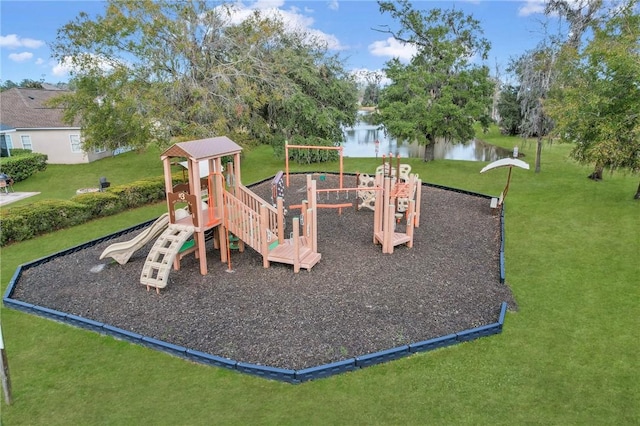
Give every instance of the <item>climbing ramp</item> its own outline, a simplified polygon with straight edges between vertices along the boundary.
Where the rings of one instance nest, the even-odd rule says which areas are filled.
[[[147,291],[151,287],[155,287],[157,292],[162,288],[166,287],[169,274],[173,266],[173,261],[183,245],[192,235],[195,229],[193,226],[171,224],[167,228],[158,238],[151,249],[147,257],[141,273],[140,283],[147,286]]]

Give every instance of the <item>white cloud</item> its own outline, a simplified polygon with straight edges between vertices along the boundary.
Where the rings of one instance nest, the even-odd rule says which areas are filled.
[[[0,36],[0,47],[4,47],[8,48],[13,49],[24,47],[32,49],[37,49],[45,44],[43,41],[29,38],[22,38],[15,34],[11,34],[4,36]]]
[[[79,70],[74,64],[74,57],[65,57],[63,60],[54,65],[52,69],[53,76],[62,77],[66,76],[70,73]],[[90,65],[104,71],[108,71],[114,68],[106,59],[91,54],[87,54],[81,58],[85,66]]]
[[[281,19],[287,29],[293,32],[303,32],[308,33],[314,39],[325,42],[330,50],[338,51],[347,49],[336,36],[324,32],[313,27],[315,20],[311,16],[303,14],[298,7],[291,7],[287,9],[282,8],[285,4],[284,0],[259,0],[252,3],[248,6],[241,2],[235,3],[231,13],[230,19],[231,23],[236,24],[242,22],[250,16],[255,10],[259,10],[263,16],[277,18]],[[337,0],[330,0],[329,5],[330,9],[335,4],[337,7]],[[313,12],[305,7],[304,13],[311,13]]]
[[[409,61],[417,52],[416,46],[401,42],[390,36],[389,38],[371,43],[368,47],[370,53],[375,56],[393,58],[397,57],[402,61]]]
[[[40,65],[44,63],[45,62],[44,59],[40,58],[37,58],[35,62],[36,65]]]
[[[15,62],[23,62],[28,60],[32,58],[33,56],[34,55],[30,52],[23,52],[21,53],[12,53],[8,55],[9,59],[10,59]]]
[[[52,69],[53,76],[54,75],[59,77],[63,77],[67,75],[73,68],[71,58],[66,58],[60,62],[55,65]]]
[[[382,70],[371,70],[364,68],[357,68],[350,71],[350,73],[355,79],[359,84],[366,84],[378,81],[378,84],[382,86],[390,85],[391,81]]]
[[[338,10],[339,8],[339,4],[338,0],[329,0],[328,4],[328,8],[332,10]]]
[[[519,7],[518,12],[518,16],[523,16],[523,17],[539,13],[544,13],[545,4],[545,0],[527,0],[523,5]]]

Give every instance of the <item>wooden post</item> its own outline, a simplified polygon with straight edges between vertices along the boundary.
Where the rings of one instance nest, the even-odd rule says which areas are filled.
[[[374,203],[374,228],[373,243],[377,245],[376,234],[382,231],[383,204],[384,191],[378,191]],[[383,183],[382,179],[383,179],[382,175],[375,175],[375,187],[382,188]]]
[[[172,211],[172,207],[169,202],[167,194],[173,191],[173,186],[171,170],[171,157],[166,157],[162,159],[163,163],[164,176],[165,184],[165,197],[167,201],[167,212]]]
[[[420,178],[416,178],[416,183],[415,206],[415,214],[414,225],[416,228],[419,227],[420,223],[420,214],[421,198],[422,182]]]
[[[339,174],[340,172],[339,179],[339,186],[341,190],[343,187],[343,169],[344,171],[343,163],[343,148],[341,145],[339,148]]]
[[[314,223],[318,223],[313,219],[315,217],[315,213],[313,209],[307,209],[306,218],[308,218],[308,222],[303,226],[309,235],[308,238],[312,239],[311,240],[310,246],[315,248],[313,253],[317,253],[317,231],[314,227]]]
[[[261,248],[263,259],[263,268],[269,268],[270,264],[268,259],[269,249],[268,250],[269,244],[267,240],[267,232],[269,225],[268,212],[266,207],[264,204],[260,206],[260,234],[259,236],[261,244]]]
[[[394,249],[394,245],[393,239],[394,235],[395,219],[395,204],[388,204],[387,209],[387,213],[385,218],[385,222],[383,234],[383,253],[392,254]]]
[[[410,239],[407,244],[407,247],[412,248],[413,246],[414,229],[415,213],[415,200],[410,200],[409,205],[409,215],[406,221],[406,234]]]
[[[300,258],[299,235],[299,218],[294,216],[293,221],[293,259],[294,273],[298,273],[300,269]]]
[[[308,201],[303,199],[301,208],[302,224],[303,224],[302,235],[307,238],[308,238],[307,243],[311,242],[310,236],[311,238],[310,226],[311,228],[309,209]],[[312,247],[314,246],[311,244],[309,245]]]
[[[228,222],[230,218],[229,206],[225,204],[224,183],[224,176],[220,173],[216,173],[215,178],[215,187],[214,185],[216,199],[215,204],[221,218],[222,222],[218,227],[219,231],[219,242],[221,262],[227,262],[228,260],[227,239],[229,230],[228,229]]]
[[[285,140],[285,163],[286,181],[286,185],[288,188],[290,183],[289,178],[289,159],[288,142],[289,141]]]
[[[317,204],[316,181],[312,179],[311,184],[311,199],[309,200],[310,204],[310,208],[312,209],[313,213],[311,219],[310,217],[311,222],[312,242],[312,251],[316,254],[318,250],[317,245]]]
[[[240,152],[239,152],[234,155],[234,166],[235,176],[234,174],[235,182],[235,186],[238,187],[242,184],[241,179],[241,159]]]
[[[198,231],[195,233],[195,237],[197,249],[197,256],[199,260],[200,271],[201,275],[207,275],[207,266],[206,249],[204,231]]]
[[[10,377],[9,370],[8,361],[5,350],[3,341],[1,325],[0,326],[0,377],[2,384],[5,401],[7,405],[11,405],[12,401],[12,395]]]

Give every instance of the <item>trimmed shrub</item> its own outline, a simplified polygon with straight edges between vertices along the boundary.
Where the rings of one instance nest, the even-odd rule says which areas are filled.
[[[10,149],[11,157],[15,157],[28,155],[33,153],[33,151],[29,149],[15,148]]]
[[[23,241],[48,232],[84,223],[89,220],[114,214],[133,208],[160,201],[165,199],[164,177],[157,177],[112,187],[103,192],[93,192],[76,195],[70,201],[50,200],[41,201],[18,207],[8,208],[0,221],[0,246],[15,242]],[[182,172],[177,172],[172,175],[173,183],[184,183]]]
[[[90,208],[86,205],[71,201],[57,200],[44,200],[27,205],[8,209],[2,218],[0,240],[0,246],[13,242],[23,241],[45,233],[84,223],[91,218]]]
[[[112,215],[126,210],[126,207],[122,199],[115,194],[108,192],[91,192],[74,196],[71,200],[72,202],[76,202],[87,206],[92,217],[100,217]]]
[[[115,186],[108,189],[107,192],[116,195],[121,201],[125,208],[134,208],[165,199],[165,188],[163,178],[153,178],[155,179],[141,180],[132,182],[128,184]]]
[[[11,157],[3,157],[0,166],[0,171],[12,177],[16,183],[22,181],[39,171],[43,171],[46,169],[48,157],[44,154],[36,153],[22,153],[19,155],[15,155]]]

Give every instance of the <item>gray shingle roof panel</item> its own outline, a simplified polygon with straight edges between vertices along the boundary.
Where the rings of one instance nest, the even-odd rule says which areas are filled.
[[[80,127],[78,126],[71,126],[63,122],[63,108],[53,108],[46,105],[47,100],[59,95],[69,93],[68,91],[58,90],[32,89],[24,88],[13,88],[0,93],[0,120],[3,125],[15,128],[39,128]]]

